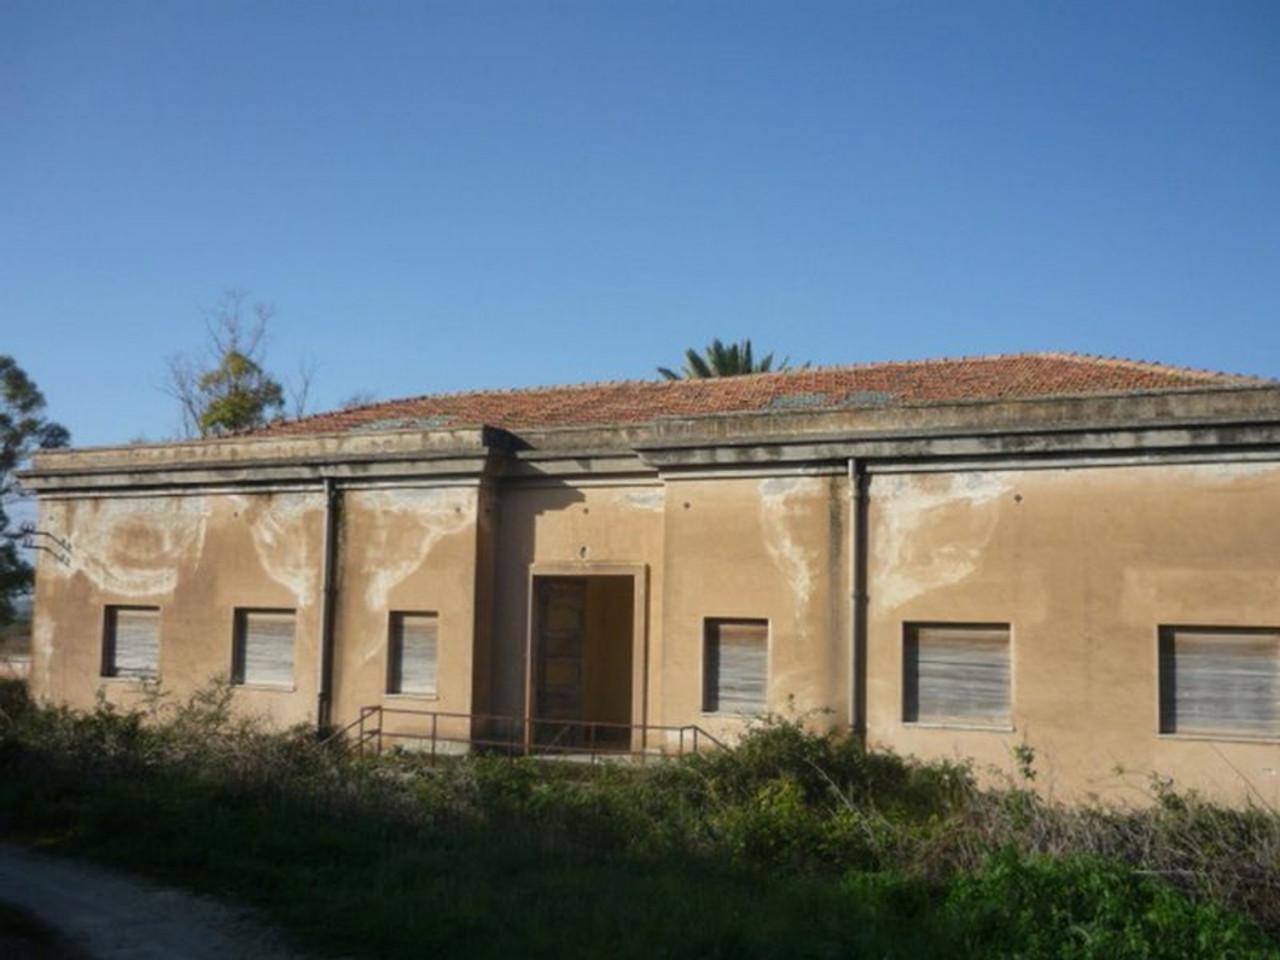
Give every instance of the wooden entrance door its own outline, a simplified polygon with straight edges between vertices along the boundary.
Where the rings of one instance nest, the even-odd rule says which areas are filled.
[[[537,611],[537,629],[535,659],[535,720],[540,721],[533,730],[535,742],[573,744],[580,738],[580,727],[562,726],[553,721],[581,721],[584,717],[584,651],[586,639],[586,609],[587,581],[580,577],[540,577],[535,580],[535,596]]]

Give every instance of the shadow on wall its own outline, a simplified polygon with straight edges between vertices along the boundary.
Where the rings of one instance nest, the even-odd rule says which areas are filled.
[[[493,533],[494,567],[494,616],[488,653],[487,662],[488,696],[484,697],[483,712],[507,715],[523,715],[525,642],[528,625],[529,568],[535,559],[537,531],[540,520],[549,515],[561,514],[584,503],[586,496],[566,483],[554,482],[543,486],[505,491],[496,501]],[[567,556],[553,558],[567,562],[578,558]]]

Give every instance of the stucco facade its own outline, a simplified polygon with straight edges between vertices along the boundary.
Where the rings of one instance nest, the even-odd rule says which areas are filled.
[[[1010,768],[1015,744],[1034,746],[1043,785],[1061,795],[1136,796],[1144,775],[1155,772],[1218,796],[1280,803],[1280,737],[1162,733],[1159,636],[1169,626],[1280,628],[1280,386],[1264,383],[1210,385],[1045,397],[714,413],[621,423],[504,428],[404,424],[41,454],[24,480],[40,494],[39,528],[70,545],[63,556],[39,555],[31,688],[42,699],[89,707],[100,690],[122,703],[143,695],[138,680],[104,676],[104,610],[141,607],[159,611],[158,681],[177,697],[232,671],[236,610],[294,611],[292,683],[237,686],[237,708],[285,724],[347,724],[369,705],[437,712],[435,723],[464,738],[479,715],[527,720],[548,703],[588,721],[652,728],[691,725],[730,740],[750,719],[706,707],[708,622],[757,622],[768,635],[764,709],[854,730],[871,744],[925,757],[971,757],[982,767]],[[992,724],[913,722],[905,712],[904,644],[912,624],[995,624],[1008,633],[1008,723]],[[421,612],[438,625],[433,693],[389,693],[390,618],[395,611]],[[539,680],[560,668],[539,645],[555,612],[552,583],[580,585],[574,681],[557,692]],[[627,743],[654,749],[674,734],[656,731]],[[386,723],[410,731],[422,718],[407,714]]]

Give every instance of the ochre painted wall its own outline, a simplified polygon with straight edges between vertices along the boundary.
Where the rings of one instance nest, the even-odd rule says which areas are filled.
[[[661,694],[655,652],[663,595],[662,557],[664,488],[653,484],[571,486],[566,484],[500,488],[495,535],[495,593],[493,638],[488,685],[490,691],[489,712],[505,716],[524,716],[525,664],[528,629],[530,574],[540,569],[562,575],[614,574],[620,566],[641,571],[634,595],[647,629],[636,632],[637,661],[643,669],[645,643],[649,646],[647,689],[648,715],[652,723]],[[632,715],[638,720],[645,710],[644,697],[634,698]]]
[[[1158,735],[1157,632],[1159,625],[1280,626],[1280,467],[1273,465],[1202,465],[878,476],[870,484],[868,702],[868,742],[927,757],[973,757],[980,767],[1012,772],[1011,748],[1024,741],[1035,748],[1039,786],[1064,796],[1098,795],[1132,799],[1141,795],[1151,770],[1175,778],[1180,785],[1239,799],[1251,793],[1274,805],[1280,800],[1280,744],[1188,739]],[[1012,625],[1012,732],[916,728],[902,721],[902,639],[904,622],[929,621],[1000,621]]]
[[[1038,785],[1063,796],[1139,797],[1152,770],[1215,795],[1280,804],[1280,744],[1162,737],[1157,730],[1157,629],[1166,624],[1277,626],[1280,618],[1280,466],[1236,464],[873,475],[868,490],[867,736],[870,742],[924,757],[973,757],[981,771],[1012,769],[1011,749],[1023,741],[1037,749]],[[706,617],[765,618],[770,623],[768,709],[823,725],[847,723],[850,708],[849,487],[842,474],[570,484],[508,482],[344,491],[342,499],[335,637],[335,721],[349,722],[364,705],[522,715],[530,572],[598,574],[635,570],[637,695],[632,716],[656,724],[699,724],[719,736],[733,737],[745,727],[741,718],[702,714],[702,636]],[[73,541],[70,567],[40,555],[31,685],[39,697],[89,708],[98,688],[122,703],[138,698],[139,684],[99,677],[104,604],[160,606],[162,686],[182,697],[230,667],[233,611],[236,606],[297,608],[294,691],[239,690],[239,708],[283,725],[315,720],[324,504],[319,491],[41,500],[40,527]],[[1012,730],[984,731],[912,726],[902,721],[903,624],[915,621],[1008,622],[1012,638]],[[438,693],[434,699],[386,696],[388,616],[391,610],[435,612],[440,619]]]
[[[477,514],[482,499],[476,486],[455,487],[353,490],[343,493],[335,633],[334,690],[334,719],[341,724],[357,716],[361,707],[380,704],[387,708],[461,714],[471,713],[476,614]],[[389,620],[392,611],[432,613],[438,617],[437,690],[435,696],[387,694]],[[420,717],[386,714],[386,730],[425,730],[426,722]],[[470,724],[459,718],[437,719],[440,735],[465,738]]]
[[[704,620],[709,617],[762,618],[769,621],[768,709],[779,714],[807,718],[822,726],[847,722],[849,681],[847,483],[841,476],[684,480],[668,485],[665,516],[665,584],[662,643],[663,723],[674,724],[696,722],[718,736],[735,736],[746,724],[740,717],[702,713],[702,653]]]
[[[237,689],[238,709],[282,725],[303,722],[314,716],[317,681],[317,650],[324,502],[320,493],[280,493],[276,494],[175,496],[41,501],[40,526],[72,541],[71,564],[64,567],[42,552],[39,560],[31,685],[37,697],[90,708],[99,689],[118,702],[136,702],[143,690],[138,681],[100,677],[105,604],[146,605],[160,607],[160,675],[163,690],[183,699],[216,676],[230,674],[235,607],[296,608],[293,690]]]
[[[291,608],[297,610],[293,690],[236,688],[237,708],[281,725],[315,721],[321,612],[324,500],[320,492],[42,501],[40,525],[72,540],[72,565],[65,567],[42,554],[39,569],[32,689],[40,697],[88,708],[100,688],[118,702],[137,702],[144,690],[138,681],[100,677],[104,606],[114,603],[160,607],[160,677],[162,689],[179,699],[230,671],[235,607]],[[478,490],[473,486],[345,491],[342,500],[335,623],[334,722],[349,722],[365,704],[465,713],[471,712],[476,580]],[[432,612],[439,617],[437,697],[393,697],[386,692],[389,615],[392,610]],[[459,723],[439,732],[465,734],[466,723]]]
[[[633,633],[633,577],[601,576],[587,579],[585,612],[586,643],[584,648],[583,681],[586,719],[611,723],[629,724],[632,720],[631,699],[635,647]]]

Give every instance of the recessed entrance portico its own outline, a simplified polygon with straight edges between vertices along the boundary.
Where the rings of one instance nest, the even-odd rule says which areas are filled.
[[[645,633],[643,568],[606,566],[560,568],[536,566],[531,572],[529,634],[526,655],[526,740],[533,748],[588,747],[627,750],[640,746],[632,741],[645,721]]]

